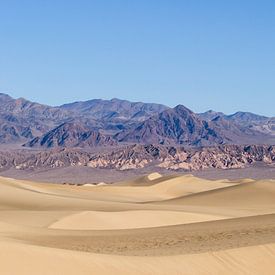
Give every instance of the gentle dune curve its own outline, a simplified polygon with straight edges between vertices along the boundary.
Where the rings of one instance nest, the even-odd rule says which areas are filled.
[[[225,216],[218,216],[202,214],[173,211],[158,211],[140,210],[134,211],[109,212],[97,211],[87,211],[67,216],[50,225],[48,228],[74,230],[102,230],[123,229],[144,228],[165,226],[198,222],[223,219],[228,218]]]

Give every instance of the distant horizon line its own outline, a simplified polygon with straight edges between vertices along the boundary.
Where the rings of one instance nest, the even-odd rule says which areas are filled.
[[[65,105],[77,103],[81,103],[98,100],[99,101],[116,101],[114,100],[121,101],[125,101],[131,103],[153,104],[154,104],[162,106],[173,109],[174,108],[180,105],[181,105],[189,109],[193,112],[197,114],[203,114],[209,112],[221,113],[227,116],[234,115],[238,113],[247,113],[264,117],[268,118],[272,118],[275,117],[275,115],[273,116],[265,115],[254,112],[248,111],[243,111],[239,110],[232,113],[226,113],[222,111],[217,111],[213,109],[212,108],[202,112],[195,112],[184,104],[180,103],[172,107],[168,105],[166,105],[162,103],[151,102],[130,100],[128,99],[124,99],[116,97],[110,98],[111,99],[105,98],[93,98],[85,100],[80,100],[72,101],[58,105],[53,105],[45,103],[42,103],[38,101],[34,100],[34,101],[24,97],[15,97],[10,95],[9,92],[1,92],[0,90],[0,95],[4,95],[9,97],[15,100],[23,99],[30,102],[55,108],[56,107],[57,108]]]

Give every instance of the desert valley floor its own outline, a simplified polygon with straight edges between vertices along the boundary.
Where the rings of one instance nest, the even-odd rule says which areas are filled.
[[[79,186],[66,184],[49,184],[5,178],[0,178],[0,274],[6,274],[174,274],[274,274],[275,270],[275,180],[207,180],[188,175],[161,176],[158,172],[137,179],[108,185],[100,184],[96,186],[89,184]]]

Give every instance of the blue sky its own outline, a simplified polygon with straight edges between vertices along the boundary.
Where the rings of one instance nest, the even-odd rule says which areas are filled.
[[[15,97],[22,97],[48,104],[57,105],[68,102],[96,98],[104,98],[109,99],[114,97],[136,101],[157,102],[173,106],[181,103],[197,112],[211,109],[232,113],[238,110],[250,111],[275,117],[274,105],[275,99],[275,1],[219,0],[164,0],[92,0],[64,1],[60,0],[34,1],[10,0],[0,2],[0,92],[6,92]]]

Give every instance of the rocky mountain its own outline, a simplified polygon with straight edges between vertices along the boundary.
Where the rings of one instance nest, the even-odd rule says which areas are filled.
[[[195,146],[207,146],[217,144],[234,144],[257,143],[261,140],[267,140],[263,134],[259,132],[235,123],[220,116],[215,116],[215,118],[209,121],[202,120],[199,115],[196,114],[187,108],[181,105],[179,105],[172,109],[168,109],[157,115],[152,117],[129,130],[123,131],[115,137],[121,142],[143,143],[166,144],[179,144]]]
[[[89,129],[90,128],[78,121],[74,121],[72,122],[66,122],[62,124],[50,131],[40,137],[36,137],[29,142],[23,145],[26,147],[42,147],[46,148],[59,147],[84,147],[107,146],[113,146],[118,144],[112,137],[103,135],[98,131]]]
[[[251,145],[247,146],[241,145],[222,145],[211,147],[191,148],[170,146],[154,145],[146,145],[137,144],[120,147],[113,147],[112,150],[103,151],[99,153],[78,149],[69,148],[45,150],[41,151],[22,150],[10,151],[0,151],[0,172],[11,168],[19,170],[34,170],[75,166],[84,166],[93,168],[108,169],[114,169],[120,171],[125,170],[149,168],[153,171],[157,169],[163,169],[176,171],[185,170],[198,170],[210,168],[228,169],[233,168],[241,168],[249,166],[254,163],[259,162],[269,165],[275,165],[275,146],[259,145]]]
[[[23,119],[19,117],[14,116],[10,114],[0,114],[0,137],[1,143],[9,144],[12,143],[16,143],[19,141],[26,140],[32,138],[33,138],[33,132],[30,125]]]
[[[48,134],[57,127],[65,123],[76,119],[81,124],[85,124],[91,130],[100,132],[109,136],[129,127],[155,114],[168,108],[165,105],[136,102],[131,102],[124,100],[115,99],[109,100],[103,100],[97,99],[84,102],[77,102],[56,107],[53,107],[29,101],[23,98],[15,99],[6,94],[0,93],[0,122],[2,126],[0,129],[0,143],[6,143],[37,144],[28,142],[35,136],[37,140]],[[58,146],[58,143],[53,143]]]
[[[217,168],[221,169],[240,168],[250,165],[255,162],[262,162],[267,164],[271,164],[275,162],[275,146],[254,145],[250,146],[236,145],[221,145],[214,147],[188,148],[184,147],[145,145],[133,145],[109,153],[97,154],[91,157],[86,165],[95,168],[111,168],[121,170],[143,168],[147,166],[159,167],[170,170],[199,170],[209,168]]]
[[[223,139],[211,128],[207,122],[201,120],[197,115],[187,108],[182,105],[179,105],[174,108],[166,110],[157,115],[150,118],[141,123],[136,127],[118,134],[117,137],[120,142],[146,143],[165,144],[179,144],[198,145],[203,143],[207,144],[216,143],[220,144],[223,143]]]
[[[145,144],[183,145],[192,146],[208,146],[220,144],[275,144],[275,119],[259,116],[249,113],[238,113],[228,116],[218,112],[210,111],[198,115],[182,105],[171,108],[158,104],[135,102],[117,99],[107,100],[96,99],[92,100],[67,104],[57,107],[53,107],[29,101],[22,98],[14,99],[5,94],[0,94],[0,144],[23,145],[27,147],[45,148],[62,147],[86,147],[109,146],[140,143]]]

